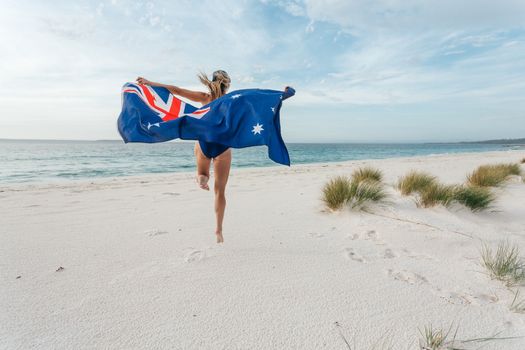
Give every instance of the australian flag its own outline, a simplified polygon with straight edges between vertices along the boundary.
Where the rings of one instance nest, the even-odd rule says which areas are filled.
[[[270,159],[281,164],[290,165],[289,155],[280,130],[280,111],[283,100],[294,95],[295,91],[289,87],[285,92],[281,91],[258,89],[249,89],[233,91],[200,108],[195,107],[175,97],[166,88],[127,83],[122,88],[122,111],[118,119],[118,131],[125,142],[140,142],[149,143],[162,142],[174,139],[198,140],[204,154],[210,158],[216,157],[230,147],[234,148],[267,145]]]

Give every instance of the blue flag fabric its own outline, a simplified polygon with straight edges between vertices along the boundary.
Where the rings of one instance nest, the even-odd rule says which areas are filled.
[[[227,94],[200,108],[195,107],[175,97],[166,88],[127,83],[122,88],[122,109],[117,124],[119,132],[125,142],[139,142],[150,143],[163,142],[174,139],[198,140],[204,154],[210,158],[216,157],[230,147],[234,148],[267,145],[270,159],[281,164],[290,165],[290,158],[285,144],[281,136],[280,123],[280,110],[284,99],[294,95],[295,91],[289,87],[286,92],[273,90],[253,89],[238,90]]]

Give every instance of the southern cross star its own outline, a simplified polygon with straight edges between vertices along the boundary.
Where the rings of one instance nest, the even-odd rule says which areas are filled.
[[[259,134],[260,136],[261,132],[261,131],[265,130],[263,128],[262,129],[263,125],[258,123],[254,126],[253,125],[253,129],[252,131],[254,135]]]
[[[231,96],[232,99],[236,99],[242,96],[241,94],[236,94]]]
[[[148,131],[152,126],[160,127],[160,123],[158,123],[150,124],[149,121],[147,127]]]

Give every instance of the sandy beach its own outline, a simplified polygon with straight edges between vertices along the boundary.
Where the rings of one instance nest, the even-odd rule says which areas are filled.
[[[457,339],[519,337],[471,344],[472,348],[497,349],[525,349],[525,315],[508,309],[518,288],[509,289],[501,282],[490,278],[480,263],[480,250],[483,242],[495,248],[502,239],[517,244],[525,255],[525,184],[517,178],[494,190],[498,198],[490,210],[474,213],[462,206],[419,208],[412,197],[404,197],[393,187],[399,177],[412,169],[427,171],[446,183],[463,183],[467,174],[482,164],[518,162],[525,156],[524,150],[476,153],[263,168],[233,169],[229,180],[224,228],[225,244],[215,244],[214,230],[213,192],[201,191],[194,182],[194,172],[34,184],[0,185],[0,310],[0,349],[357,349],[418,349],[419,331],[428,326],[457,329]],[[346,209],[335,213],[325,209],[321,197],[322,186],[334,175],[346,175],[365,164],[382,170],[389,195],[385,203],[369,205],[366,212]]]

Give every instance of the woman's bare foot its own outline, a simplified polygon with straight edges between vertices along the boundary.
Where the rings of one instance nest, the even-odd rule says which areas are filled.
[[[222,234],[222,232],[216,232],[217,243],[223,243],[224,241]]]
[[[205,175],[198,175],[196,179],[197,182],[200,188],[204,190],[208,190],[209,192],[208,180],[209,182],[209,177]]]

